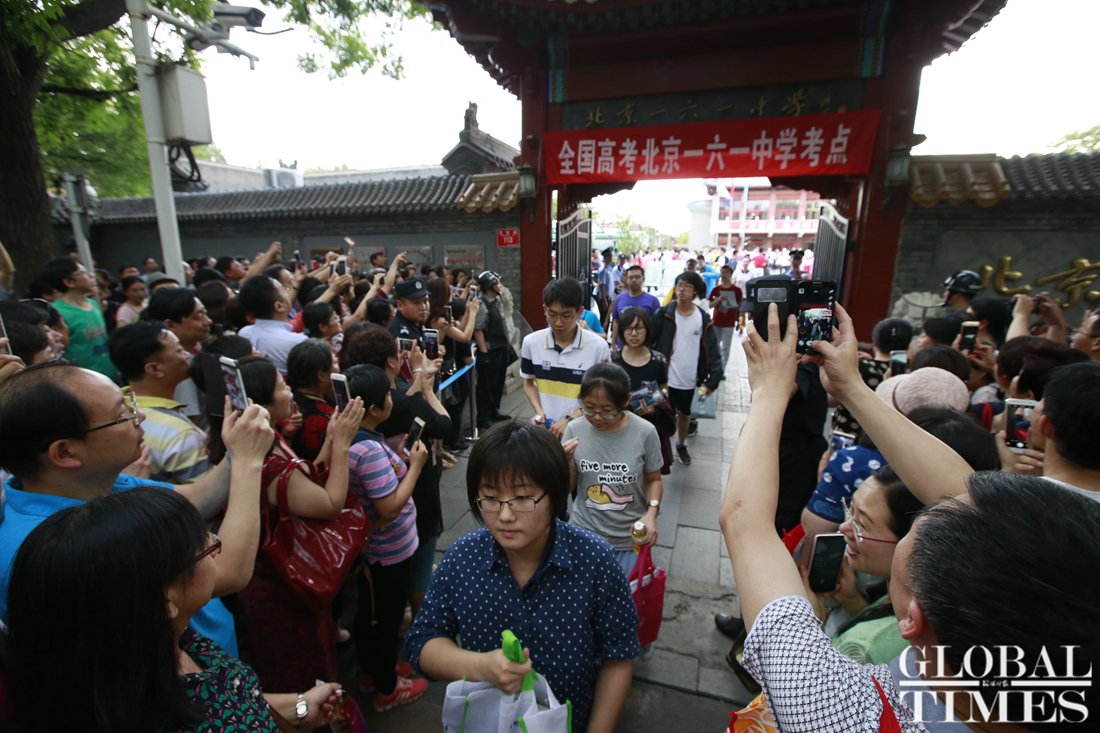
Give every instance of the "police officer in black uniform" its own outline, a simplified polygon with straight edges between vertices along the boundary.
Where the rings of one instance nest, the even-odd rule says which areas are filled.
[[[500,411],[500,407],[511,349],[499,298],[501,291],[501,280],[497,273],[487,270],[479,275],[477,281],[481,306],[478,311],[475,323],[475,338],[477,345],[477,379],[476,394],[477,428],[482,429],[490,427],[493,422],[510,419]]]

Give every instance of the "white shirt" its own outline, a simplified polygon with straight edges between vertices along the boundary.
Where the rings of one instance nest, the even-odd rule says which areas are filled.
[[[575,409],[579,404],[580,385],[587,369],[597,363],[610,361],[609,345],[602,337],[586,329],[578,327],[574,341],[567,347],[561,350],[555,343],[552,331],[548,328],[527,335],[522,342],[521,351],[520,376],[524,379],[535,379],[544,416],[549,420],[557,421]]]
[[[747,272],[741,270],[741,268],[736,268],[733,277],[733,283],[742,290],[743,296],[747,297],[747,292],[746,285],[751,280],[761,276],[761,272],[751,266]]]
[[[674,311],[676,328],[671,356],[669,362],[669,386],[678,389],[692,389],[696,388],[702,323],[702,315],[696,307],[690,316],[682,316],[678,311]]]
[[[305,335],[293,332],[291,325],[287,322],[267,319],[257,319],[253,325],[246,326],[239,331],[239,335],[249,340],[255,349],[265,354],[276,366],[280,373],[285,375],[287,370],[287,360],[290,350],[296,345],[308,339]]]

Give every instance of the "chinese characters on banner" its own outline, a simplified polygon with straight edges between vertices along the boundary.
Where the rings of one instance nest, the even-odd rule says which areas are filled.
[[[870,169],[880,110],[864,110],[855,112],[658,126],[546,132],[544,136],[548,184],[630,181],[667,178],[832,175],[867,173]]]
[[[520,230],[517,228],[497,229],[497,247],[518,247],[520,243]]]

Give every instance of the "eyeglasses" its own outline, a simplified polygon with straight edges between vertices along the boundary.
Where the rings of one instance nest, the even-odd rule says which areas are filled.
[[[863,528],[855,518],[849,503],[845,501],[844,506],[844,521],[850,524],[858,544],[861,544],[865,540],[893,544],[898,544],[899,540],[891,540],[869,537],[865,536]]]
[[[220,554],[222,547],[222,542],[218,535],[212,533],[208,533],[208,546],[195,557],[194,564],[201,562],[206,557]]]
[[[545,315],[549,323],[550,322],[568,322],[576,320],[578,317],[577,313],[573,311],[569,311],[564,313],[555,313],[545,309]]]
[[[624,333],[643,333],[647,331],[647,326],[640,324],[638,325],[634,325],[624,329]]]
[[[136,398],[133,392],[130,392],[124,405],[128,412],[128,415],[107,423],[90,428],[84,432],[86,434],[127,422],[132,421],[135,427],[140,425],[143,416],[138,409]]]
[[[504,505],[508,505],[509,509],[515,512],[522,513],[531,512],[535,510],[539,502],[546,498],[547,494],[545,493],[537,499],[526,497],[519,497],[509,500],[501,500],[493,498],[478,498],[476,501],[477,505],[482,512],[491,513],[496,513],[500,511]]]
[[[585,417],[590,419],[594,418],[609,422],[613,421],[623,414],[623,410],[608,411],[610,412],[592,411],[588,410],[582,407],[581,412]]]

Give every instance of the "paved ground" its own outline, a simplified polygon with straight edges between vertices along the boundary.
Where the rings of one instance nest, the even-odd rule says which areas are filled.
[[[617,729],[622,733],[639,733],[652,730],[719,731],[728,723],[728,713],[751,698],[723,660],[730,644],[714,627],[713,614],[719,611],[737,613],[737,597],[726,549],[717,526],[717,517],[733,447],[749,404],[743,354],[735,339],[733,353],[720,393],[720,409],[717,420],[701,420],[699,432],[687,442],[694,462],[689,467],[678,463],[665,481],[658,542],[653,555],[657,563],[669,571],[662,628],[652,658],[635,666],[635,676],[626,712]],[[416,703],[378,716],[368,711],[368,720],[376,733],[427,733],[440,730],[440,708],[444,685],[433,684],[427,696]],[[441,555],[455,539],[477,527],[467,508],[464,460],[444,474],[442,484],[443,512],[447,528],[438,545]],[[518,388],[506,396],[502,408],[515,417],[529,417],[532,413]]]

